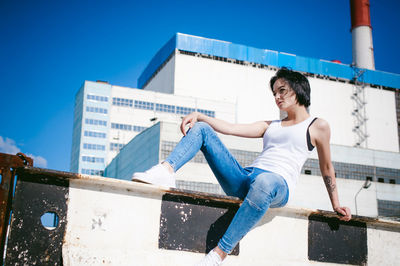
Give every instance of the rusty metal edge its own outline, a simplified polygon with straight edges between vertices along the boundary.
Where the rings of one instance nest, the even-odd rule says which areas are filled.
[[[32,174],[40,174],[45,175],[51,178],[75,179],[86,180],[96,182],[106,182],[111,185],[122,182],[128,186],[126,187],[131,187],[131,184],[138,188],[149,188],[160,191],[164,193],[168,193],[191,197],[231,203],[241,204],[242,200],[236,197],[233,197],[216,194],[195,191],[189,190],[170,188],[169,189],[155,186],[153,185],[125,180],[111,178],[107,177],[96,176],[60,171],[40,168],[30,167],[25,167],[18,170]]]
[[[1,179],[0,194],[0,203],[1,201],[0,210],[0,264],[3,265],[3,256],[5,249],[10,216],[12,203],[12,198],[15,179],[16,170],[21,167],[27,166],[32,167],[33,165],[33,159],[29,157],[22,153],[18,153],[14,155],[4,153],[0,153],[0,173],[2,177]]]
[[[396,221],[389,220],[371,217],[365,216],[356,215],[352,215],[352,217],[351,221],[356,221],[366,223],[368,227],[375,227],[385,229],[392,230],[400,232],[400,222]],[[323,210],[315,210],[310,213],[310,215],[314,215],[323,216],[329,218],[339,218],[339,216],[334,212],[327,211]]]
[[[75,173],[30,167],[19,168],[19,171],[26,171],[32,174],[42,174],[52,178],[58,178],[77,179],[103,183],[104,184],[119,186],[124,186],[131,191],[147,190],[162,194],[163,193],[167,193],[195,198],[240,205],[243,201],[237,197],[233,197],[216,194],[195,191],[182,189],[176,189],[172,188],[168,189],[152,185],[124,180],[98,176],[93,176]],[[287,206],[282,208],[286,213],[308,217],[311,215],[317,215],[329,218],[339,218],[339,215],[335,212],[331,211],[301,208],[294,206]],[[366,223],[370,226],[392,229],[400,231],[400,222],[395,221],[357,215],[353,215],[352,221],[358,221]]]

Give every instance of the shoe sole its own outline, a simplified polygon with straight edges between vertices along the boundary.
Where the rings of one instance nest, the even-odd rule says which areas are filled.
[[[169,186],[165,185],[158,185],[147,182],[136,178],[132,178],[134,179],[131,179],[131,181],[140,183],[152,185],[164,188],[171,189],[176,189],[176,187]]]
[[[138,182],[138,183],[151,184],[151,183],[135,178],[132,178],[131,181]]]

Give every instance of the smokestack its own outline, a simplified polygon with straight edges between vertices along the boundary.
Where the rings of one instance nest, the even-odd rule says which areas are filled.
[[[373,70],[375,69],[373,48],[372,35],[372,30],[370,20],[370,7],[369,0],[350,0],[351,10],[351,21],[352,45],[353,63],[356,67],[369,69]]]

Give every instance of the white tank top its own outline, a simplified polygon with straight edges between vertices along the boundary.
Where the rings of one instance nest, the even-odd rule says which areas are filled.
[[[273,172],[282,176],[286,180],[289,190],[289,200],[292,198],[302,167],[308,157],[313,150],[309,151],[307,140],[307,132],[309,125],[313,122],[313,117],[310,117],[305,120],[295,125],[282,127],[281,120],[272,121],[263,136],[263,150],[261,153],[250,166]]]

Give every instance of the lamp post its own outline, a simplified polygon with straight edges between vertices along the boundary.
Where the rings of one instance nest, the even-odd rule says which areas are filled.
[[[368,189],[371,185],[372,183],[370,179],[368,179],[368,176],[367,178],[362,186],[358,191],[355,196],[354,201],[355,201],[356,215],[358,215],[357,202],[357,197],[359,193],[360,193],[362,189]]]

